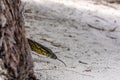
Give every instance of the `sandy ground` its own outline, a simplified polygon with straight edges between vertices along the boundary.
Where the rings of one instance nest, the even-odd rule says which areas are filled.
[[[58,57],[65,62],[67,66],[66,67],[60,62],[41,55],[39,56],[33,55],[35,66],[35,72],[37,76],[40,80],[120,80],[120,5],[116,4],[112,5],[104,2],[95,2],[91,0],[22,0],[26,3],[25,10],[25,22],[27,34],[27,38],[28,37],[48,47],[53,50]]]

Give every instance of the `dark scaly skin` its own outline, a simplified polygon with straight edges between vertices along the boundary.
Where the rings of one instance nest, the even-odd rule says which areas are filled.
[[[57,59],[57,56],[52,52],[53,51],[48,48],[30,39],[28,39],[29,44],[31,48],[31,50],[39,54],[41,54],[48,57],[55,59]]]

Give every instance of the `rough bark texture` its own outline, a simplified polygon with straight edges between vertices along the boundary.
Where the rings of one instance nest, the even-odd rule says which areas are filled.
[[[30,49],[26,38],[25,37],[25,31],[24,26],[22,13],[23,11],[23,7],[21,5],[21,1],[19,0],[0,0],[0,79],[9,80],[36,80],[36,79],[34,75],[33,66],[32,57],[31,59]]]

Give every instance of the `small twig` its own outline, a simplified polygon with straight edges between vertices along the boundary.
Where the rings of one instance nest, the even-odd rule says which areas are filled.
[[[99,18],[99,19],[104,21],[108,23],[108,21],[101,17],[95,15],[94,17]]]
[[[93,28],[101,31],[105,31],[106,30],[102,28],[98,28],[90,24],[86,24],[91,28]]]
[[[113,27],[115,28],[109,30],[109,32],[113,32],[116,31],[117,27]]]
[[[78,61],[79,63],[84,64],[89,64],[87,63],[82,61]]]
[[[98,28],[90,24],[86,24],[91,28],[92,28],[102,31],[107,31],[112,32],[116,31],[117,27],[115,27],[112,29],[106,30],[103,28]]]
[[[116,37],[110,36],[106,36],[109,37],[111,39],[118,39]]]

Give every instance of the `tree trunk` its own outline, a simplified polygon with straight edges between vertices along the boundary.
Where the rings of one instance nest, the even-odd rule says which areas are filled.
[[[30,52],[30,48],[27,40],[25,36],[25,32],[23,18],[22,11],[23,13],[23,8],[21,4],[21,0],[0,0],[0,80],[2,79],[3,80],[36,80],[33,69],[33,64]]]

